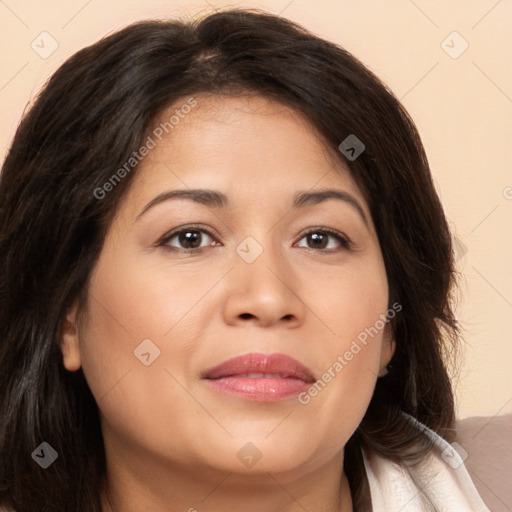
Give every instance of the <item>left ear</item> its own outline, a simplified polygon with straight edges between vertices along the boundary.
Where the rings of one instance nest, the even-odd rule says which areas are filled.
[[[380,370],[378,376],[383,376],[387,374],[387,369],[386,367],[391,360],[394,354],[396,347],[396,342],[393,331],[389,321],[384,328],[381,351],[380,364],[379,368]]]

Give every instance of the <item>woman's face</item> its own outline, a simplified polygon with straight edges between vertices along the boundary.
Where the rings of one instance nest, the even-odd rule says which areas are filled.
[[[62,341],[65,367],[72,371],[81,366],[99,407],[107,454],[140,472],[152,461],[172,469],[245,473],[271,472],[286,475],[304,474],[336,460],[341,462],[343,447],[360,422],[368,406],[380,368],[392,358],[393,342],[382,322],[388,306],[388,286],[381,252],[369,209],[358,187],[336,155],[330,154],[305,119],[289,108],[260,97],[221,98],[198,95],[195,108],[179,110],[187,98],[164,113],[155,124],[168,121],[178,108],[180,119],[159,138],[150,132],[154,144],[143,160],[108,232],[101,255],[92,273],[86,307],[75,333],[76,307],[69,311]],[[252,366],[246,361],[205,378],[205,372],[232,358],[256,353]],[[307,367],[310,377],[279,357],[266,368],[265,355],[285,354]],[[163,193],[209,189],[211,194],[196,194],[196,201],[183,195],[164,198]],[[310,196],[328,188],[339,192],[341,198]],[[212,194],[225,196],[225,204]]]

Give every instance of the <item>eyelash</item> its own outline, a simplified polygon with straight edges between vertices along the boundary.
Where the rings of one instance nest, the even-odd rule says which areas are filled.
[[[193,254],[197,254],[201,253],[206,249],[213,247],[212,245],[205,247],[189,249],[174,247],[168,245],[168,242],[177,235],[187,232],[196,231],[206,234],[216,241],[216,235],[209,230],[203,227],[196,225],[188,225],[176,229],[163,236],[158,243],[158,246],[162,246],[167,250],[174,252],[179,252]],[[352,244],[350,240],[340,233],[329,228],[319,227],[315,227],[302,234],[300,240],[313,233],[319,233],[329,235],[337,239],[341,246],[340,250],[325,249],[305,248],[310,250],[323,252],[328,254],[342,250],[349,250],[352,248]]]

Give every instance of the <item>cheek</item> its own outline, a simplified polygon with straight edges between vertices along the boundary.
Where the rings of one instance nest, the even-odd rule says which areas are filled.
[[[181,397],[183,393],[178,382],[184,382],[190,363],[190,353],[197,348],[191,341],[199,338],[205,322],[205,312],[199,307],[194,307],[218,281],[218,275],[210,273],[202,279],[194,279],[194,275],[181,272],[174,267],[163,271],[161,265],[156,268],[131,260],[129,256],[114,258],[106,252],[91,276],[87,308],[86,323],[80,327],[80,350],[84,375],[103,415],[109,423],[124,422],[129,429],[144,426],[150,428],[151,424],[145,425],[145,418],[160,418],[165,410],[168,414],[184,405],[176,400],[176,396]],[[161,418],[163,422],[168,422],[170,418]]]
[[[388,304],[388,285],[383,263],[376,259],[370,258],[356,262],[349,268],[338,270],[336,275],[323,276],[307,294],[322,320],[331,333],[326,338],[325,350],[330,354],[331,362],[335,361],[338,355],[346,353],[348,362],[356,361],[355,365],[361,364],[365,361],[372,362],[380,355],[382,333],[385,326],[385,321]]]
[[[332,332],[330,336],[326,336],[319,372],[319,379],[299,400],[317,420],[319,429],[332,434],[327,436],[334,445],[342,438],[345,443],[362,420],[372,396],[379,369],[382,343],[388,304],[388,289],[384,266],[380,264],[354,266],[350,272],[340,273],[335,281],[324,282],[323,294],[317,293],[319,309],[324,315],[325,322]],[[339,286],[333,286],[332,282],[338,282]]]
[[[99,408],[105,435],[115,444],[118,437],[125,442],[148,443],[144,436],[148,432],[152,432],[151,444],[156,451],[160,447],[169,445],[168,432],[175,427],[175,420],[190,404],[179,383],[184,381],[183,374],[186,370],[187,358],[186,343],[179,340],[186,340],[180,320],[186,313],[187,300],[177,300],[178,295],[161,283],[151,280],[151,273],[145,272],[143,276],[120,265],[110,269],[100,264],[92,277],[86,319],[86,323],[80,327],[80,350],[84,375]],[[175,446],[174,451],[178,454],[183,448]],[[172,351],[165,345],[172,340]]]
[[[88,341],[81,350],[89,353],[94,350],[104,361],[114,365],[134,358],[134,352],[143,340],[150,339],[161,351],[172,339],[174,356],[180,352],[179,340],[187,340],[182,336],[175,335],[187,325],[190,327],[190,318],[194,316],[194,308],[218,280],[218,276],[208,272],[199,279],[193,271],[182,271],[178,268],[163,268],[161,263],[151,264],[152,259],[126,256],[116,257],[106,254],[96,267],[91,278],[88,308],[89,324],[86,329]],[[108,263],[115,260],[115,265]]]
[[[189,316],[198,306],[201,301],[215,285],[226,270],[218,265],[213,270],[211,266],[199,268],[191,264],[170,263],[163,251],[153,256],[141,256],[137,251],[115,258],[116,266],[99,265],[94,276],[95,299],[103,306],[108,305],[108,312],[134,341],[150,338],[158,339],[165,343],[182,324],[189,322]]]
[[[361,422],[367,409],[373,393],[377,377],[382,339],[382,334],[380,330],[376,335],[362,342],[356,336],[346,337],[338,337],[329,345],[327,362],[317,380],[307,391],[299,395],[299,403],[308,411],[304,413],[311,418],[315,418],[315,429],[323,433],[324,447],[327,453],[332,452],[347,442]]]

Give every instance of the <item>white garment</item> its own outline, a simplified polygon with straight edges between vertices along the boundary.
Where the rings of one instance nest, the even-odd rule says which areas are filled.
[[[436,443],[430,455],[416,465],[400,466],[374,453],[362,452],[369,484],[372,503],[372,512],[429,512],[433,510],[437,512],[490,512],[478,493],[460,456],[454,448],[445,440],[412,417],[407,415],[410,420],[420,428]],[[422,497],[423,493],[434,508],[428,507]]]

